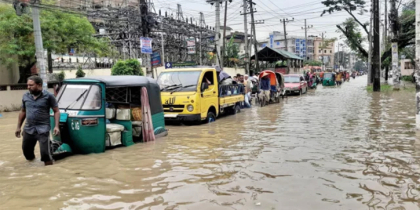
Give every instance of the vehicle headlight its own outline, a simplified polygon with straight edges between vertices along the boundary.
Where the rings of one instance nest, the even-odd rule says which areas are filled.
[[[187,109],[189,112],[193,112],[194,108],[194,106],[193,105],[189,105],[188,104]]]

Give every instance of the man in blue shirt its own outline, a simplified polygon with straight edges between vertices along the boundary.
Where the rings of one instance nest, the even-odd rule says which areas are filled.
[[[270,99],[270,88],[271,90],[270,79],[268,77],[269,74],[268,73],[264,73],[261,79],[260,83],[260,91],[261,91],[259,95],[260,100],[262,101],[264,95],[266,98],[267,103]]]
[[[59,128],[60,113],[58,107],[57,102],[54,96],[46,90],[42,89],[43,80],[37,76],[33,76],[29,78],[27,83],[29,92],[23,95],[21,111],[19,115],[17,128],[15,134],[17,138],[21,138],[21,133],[23,136],[22,148],[25,158],[30,161],[35,159],[34,148],[38,140],[39,144],[41,156],[41,160],[47,165],[52,165],[53,163],[50,151],[51,150],[49,137],[50,127],[50,109],[53,109],[54,113],[55,125],[53,134],[58,135],[60,131]],[[22,132],[21,127],[26,118],[26,123]]]

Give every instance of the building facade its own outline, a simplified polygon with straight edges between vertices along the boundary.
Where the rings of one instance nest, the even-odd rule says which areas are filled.
[[[282,50],[295,53],[298,56],[304,59],[307,58],[305,59],[313,60],[314,58],[314,37],[309,37],[306,41],[304,36],[287,36],[287,51],[286,48],[286,43],[284,38],[284,34],[282,32],[275,31],[271,33],[270,33],[269,37],[265,40],[259,41],[259,45],[258,46],[259,50],[263,49],[264,47],[268,47]]]
[[[314,54],[313,59],[319,61],[323,62],[324,66],[328,68],[334,68],[334,64],[335,64],[334,60],[335,50],[335,41],[325,41],[327,40],[320,38],[322,37],[314,37],[313,43]]]

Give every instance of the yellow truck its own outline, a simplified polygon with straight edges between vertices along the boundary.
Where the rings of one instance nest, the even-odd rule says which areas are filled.
[[[158,80],[161,90],[161,98],[164,110],[164,114],[165,120],[182,122],[185,124],[194,124],[202,122],[210,122],[215,121],[218,116],[222,114],[235,114],[240,112],[241,106],[244,102],[245,87],[241,84],[233,84],[221,85],[219,81],[219,76],[220,72],[211,67],[202,67],[198,68],[172,69],[164,70],[159,76]]]

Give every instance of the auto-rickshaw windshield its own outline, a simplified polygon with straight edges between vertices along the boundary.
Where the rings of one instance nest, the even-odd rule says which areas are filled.
[[[296,76],[285,76],[284,81],[286,83],[300,83],[300,77]]]
[[[201,71],[176,71],[172,72],[165,72],[161,73],[157,81],[160,87],[162,92],[169,92],[173,90],[173,88],[176,88],[185,87],[187,88],[182,88],[177,90],[177,91],[184,92],[193,91],[197,90],[197,86],[199,78],[201,74]]]
[[[325,73],[323,77],[325,78],[323,79],[331,79],[332,78],[332,74],[330,73]]]
[[[96,85],[87,85],[65,84],[61,89],[64,93],[59,93],[60,97],[58,100],[58,105],[60,109],[81,110],[97,110],[101,108],[101,94],[100,87]]]

